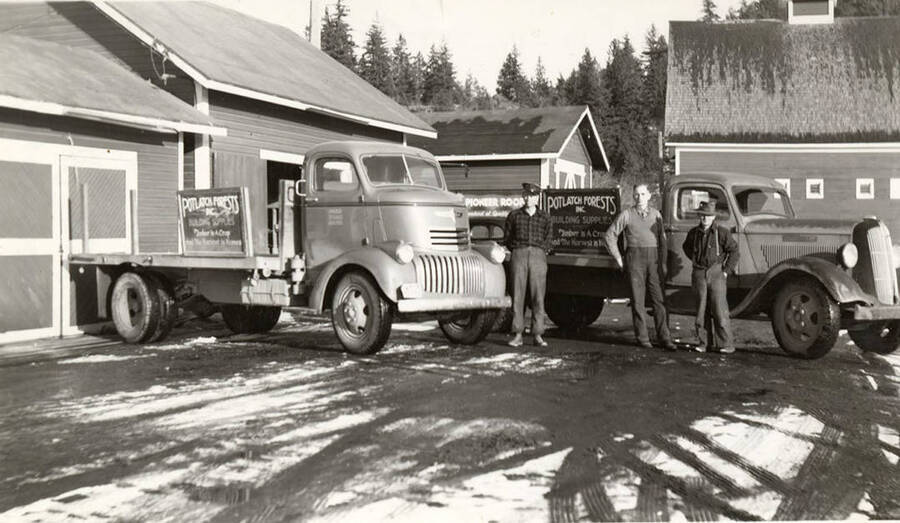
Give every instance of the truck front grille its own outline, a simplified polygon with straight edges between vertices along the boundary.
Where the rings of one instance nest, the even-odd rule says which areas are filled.
[[[879,226],[873,227],[867,231],[867,241],[871,257],[871,267],[874,283],[875,294],[879,301],[886,304],[893,304],[897,295],[897,283],[895,273],[890,232],[884,224],[879,222]]]
[[[481,296],[484,292],[484,273],[482,265],[482,258],[476,255],[454,256],[423,254],[415,258],[414,263],[418,282],[426,293],[450,294],[470,296]]]
[[[434,250],[455,251],[467,250],[469,243],[469,238],[468,229],[464,228],[460,229],[430,229],[429,232],[431,246]]]

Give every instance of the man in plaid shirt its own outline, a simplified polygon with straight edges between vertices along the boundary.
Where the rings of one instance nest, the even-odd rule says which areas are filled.
[[[533,321],[532,330],[535,345],[547,347],[547,343],[542,337],[545,330],[544,314],[544,303],[547,269],[546,255],[551,248],[552,231],[549,213],[537,208],[541,188],[531,183],[523,183],[524,206],[511,212],[508,216],[505,225],[506,246],[512,251],[511,262],[511,269],[513,281],[513,339],[508,342],[510,346],[517,347],[523,344],[525,292],[527,286],[530,292]]]

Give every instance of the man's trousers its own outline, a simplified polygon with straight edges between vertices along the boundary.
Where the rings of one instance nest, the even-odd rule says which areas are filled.
[[[634,331],[638,342],[647,344],[650,340],[647,329],[648,320],[646,310],[645,297],[649,293],[653,307],[653,314],[658,341],[663,343],[671,340],[668,324],[667,312],[660,280],[658,249],[654,247],[628,247],[626,254],[625,265],[629,279],[632,296],[631,302]]]
[[[513,277],[513,320],[512,329],[514,334],[523,334],[525,323],[524,312],[526,287],[529,291],[531,308],[533,317],[532,335],[542,335],[545,330],[545,315],[544,304],[547,269],[546,253],[542,248],[534,247],[521,247],[513,249],[511,257],[511,269]]]
[[[700,343],[710,347],[716,347],[722,349],[734,349],[734,344],[731,329],[729,307],[727,301],[727,283],[720,264],[716,264],[707,269],[694,268],[692,274],[692,285],[697,303],[696,327]]]

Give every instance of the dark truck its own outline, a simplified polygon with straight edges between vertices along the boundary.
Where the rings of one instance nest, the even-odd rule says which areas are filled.
[[[860,349],[886,355],[900,347],[900,294],[898,290],[899,249],[893,246],[889,229],[875,217],[847,220],[798,218],[783,187],[770,178],[736,173],[700,173],[675,176],[661,191],[662,213],[668,237],[668,278],[666,282],[667,305],[672,313],[693,314],[694,301],[691,289],[691,264],[681,249],[688,231],[699,222],[695,209],[704,201],[716,200],[719,223],[733,230],[742,253],[735,277],[728,277],[728,297],[732,318],[769,320],[780,347],[789,354],[804,358],[820,358],[830,351],[843,328]],[[543,206],[550,212],[555,228],[554,252],[549,256],[547,314],[561,328],[575,329],[591,324],[601,314],[605,298],[629,297],[627,282],[604,246],[602,236],[621,204],[617,188],[576,190],[545,191]],[[473,227],[480,227],[485,219],[472,219]]]

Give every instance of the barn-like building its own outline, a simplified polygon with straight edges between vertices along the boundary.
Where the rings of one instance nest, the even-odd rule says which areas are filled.
[[[874,215],[886,221],[896,238],[900,237],[900,17],[834,18],[834,0],[795,0],[789,3],[789,21],[767,20],[717,23],[671,22],[666,113],[666,144],[674,154],[676,174],[706,171],[742,172],[766,175],[783,183],[801,217],[852,218]]]

